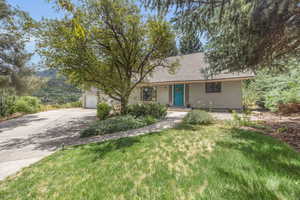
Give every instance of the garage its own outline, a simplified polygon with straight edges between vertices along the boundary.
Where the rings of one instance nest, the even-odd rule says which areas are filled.
[[[101,102],[105,102],[111,105],[117,103],[108,96],[102,93],[95,88],[90,88],[92,89],[87,90],[84,92],[82,97],[83,103],[83,107],[85,108],[89,108],[93,109],[96,108],[98,103]]]
[[[89,88],[91,89],[87,90],[83,93],[83,98],[82,96],[83,102],[83,107],[85,108],[89,108],[93,109],[97,107],[98,100],[97,89],[95,88]]]
[[[88,108],[96,108],[97,102],[97,97],[98,96],[94,95],[88,94],[90,95],[85,95],[85,106],[83,107]]]

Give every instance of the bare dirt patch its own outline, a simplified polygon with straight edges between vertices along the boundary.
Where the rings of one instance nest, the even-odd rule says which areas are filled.
[[[291,146],[300,153],[300,113],[296,114],[288,115],[281,115],[267,112],[265,113],[260,113],[256,116],[259,120],[263,121],[263,124],[268,128],[263,132],[266,134],[285,142]]]
[[[8,120],[17,118],[22,116],[26,114],[22,113],[18,113],[20,112],[16,113],[15,113],[9,116],[5,117],[0,117],[0,122],[7,121]]]

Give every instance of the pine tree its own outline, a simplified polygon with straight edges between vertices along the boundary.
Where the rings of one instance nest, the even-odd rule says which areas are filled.
[[[167,12],[174,11],[172,21],[180,29],[186,31],[196,31],[202,34],[206,39],[205,52],[210,63],[215,72],[219,72],[224,70],[229,71],[259,70],[261,68],[273,68],[280,69],[286,65],[279,65],[286,62],[291,57],[296,58],[300,56],[300,7],[299,0],[187,0],[183,1],[179,0],[142,0],[147,7],[158,10],[160,14]]]
[[[8,6],[4,0],[0,0],[0,20],[4,18],[9,16],[10,12]]]
[[[203,51],[202,50],[202,44],[197,33],[196,32],[192,32],[190,33],[186,33],[181,37],[180,42],[180,53],[184,55],[194,53]]]
[[[170,50],[168,56],[171,56],[169,57],[173,56],[177,56],[179,53],[176,43],[176,42],[175,38],[173,42],[172,40],[172,43],[170,47]]]
[[[25,92],[27,83],[25,83],[26,79],[25,77],[32,75],[32,70],[26,66],[32,54],[27,53],[25,49],[26,40],[24,40],[26,19],[29,19],[27,15],[23,12],[16,9],[11,8],[4,0],[0,0],[0,59],[0,89],[7,89],[7,88],[15,90],[19,94]]]

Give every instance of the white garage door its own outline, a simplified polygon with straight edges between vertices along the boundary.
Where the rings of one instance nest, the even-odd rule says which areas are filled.
[[[97,102],[97,96],[93,95],[86,95],[86,103],[85,107],[88,108],[96,108]]]

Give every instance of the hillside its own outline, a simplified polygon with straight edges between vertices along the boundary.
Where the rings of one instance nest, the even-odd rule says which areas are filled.
[[[54,70],[45,70],[37,72],[37,76],[48,79],[47,83],[40,89],[36,92],[33,95],[39,97],[42,101],[43,103],[48,104],[61,104],[71,102],[78,101],[81,95],[81,90],[75,86],[67,82],[67,79],[61,75],[60,75]]]

